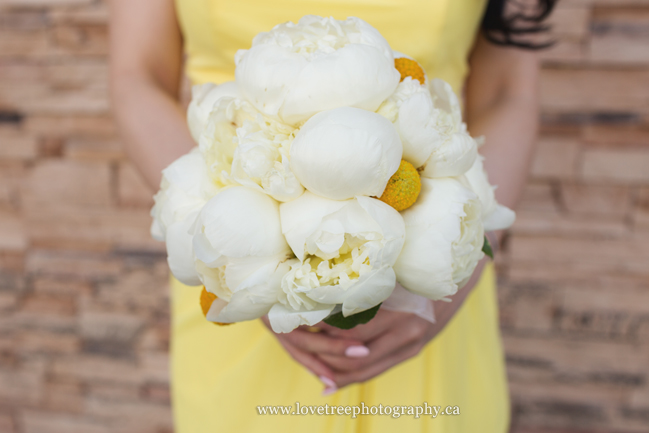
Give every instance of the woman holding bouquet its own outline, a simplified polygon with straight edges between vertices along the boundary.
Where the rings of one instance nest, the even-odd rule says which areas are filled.
[[[493,267],[483,259],[465,288],[448,302],[435,302],[435,324],[412,313],[381,310],[371,322],[346,331],[322,324],[312,328],[299,328],[287,334],[274,334],[263,319],[220,328],[206,321],[197,302],[202,288],[185,286],[172,278],[172,378],[174,413],[178,433],[283,431],[338,432],[390,432],[394,430],[454,433],[504,433],[509,428],[509,403],[499,331]],[[226,82],[233,80],[235,51],[249,47],[253,36],[278,24],[310,14],[341,19],[354,15],[368,22],[385,37],[393,49],[413,56],[430,76],[448,81],[458,95],[464,90],[466,118],[472,136],[486,135],[488,143],[482,148],[491,182],[498,185],[498,201],[512,208],[522,190],[537,126],[537,90],[538,60],[529,38],[543,29],[537,24],[551,11],[553,0],[541,0],[531,9],[506,14],[506,0],[391,0],[384,1],[242,0],[234,2],[195,0],[112,0],[111,13],[111,73],[115,115],[126,140],[129,154],[153,189],[158,186],[163,168],[196,145],[190,134],[179,99],[183,66],[193,84]],[[359,416],[263,416],[257,409],[262,406],[294,406],[297,401],[302,406],[423,406],[458,407],[449,416]]]

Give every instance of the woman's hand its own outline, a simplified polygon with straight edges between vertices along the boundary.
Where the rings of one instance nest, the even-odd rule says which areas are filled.
[[[330,335],[325,332],[314,332],[313,329],[322,329],[321,325],[328,326],[320,322],[317,328],[313,328],[302,326],[289,333],[274,333],[279,342],[294,359],[321,380],[325,385],[327,389],[337,389],[334,380],[335,375],[332,369],[318,356],[330,356],[338,358],[351,357],[368,354],[368,350],[359,339],[348,337]],[[261,320],[271,332],[273,332],[268,319],[265,315]]]
[[[368,323],[349,330],[344,330],[327,325],[319,324],[329,336],[344,339],[353,339],[363,342],[369,350],[368,356],[353,358],[327,353],[321,353],[316,356],[334,371],[333,381],[338,389],[352,383],[366,381],[415,356],[435,337],[441,328],[438,323],[432,323],[412,313],[393,311],[380,309],[376,316]],[[450,303],[442,303],[446,309]]]
[[[376,316],[368,323],[349,330],[344,330],[322,323],[316,325],[322,332],[314,333],[308,331],[309,327],[301,327],[289,333],[275,335],[292,357],[321,379],[325,385],[324,395],[329,394],[352,383],[366,381],[415,356],[445,327],[458,310],[478,280],[487,260],[485,257],[478,265],[467,285],[452,297],[452,302],[435,302],[436,323],[432,323],[414,314],[380,309]],[[270,330],[268,318],[261,318]]]

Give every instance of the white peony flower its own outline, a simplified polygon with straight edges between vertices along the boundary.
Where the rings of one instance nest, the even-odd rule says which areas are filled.
[[[484,170],[483,163],[484,157],[479,154],[472,166],[465,174],[464,177],[469,186],[478,196],[482,204],[482,211],[481,216],[485,231],[502,230],[510,227],[514,222],[516,216],[514,211],[504,206],[497,203],[494,192],[495,188],[489,183],[486,171]]]
[[[207,123],[199,139],[199,149],[206,159],[213,182],[222,187],[234,185],[230,176],[235,150],[237,146],[237,129],[243,126],[245,121],[255,119],[259,114],[249,103],[239,98],[226,96],[218,99],[209,115]]]
[[[477,155],[477,143],[468,133],[466,124],[462,122],[462,112],[460,103],[451,86],[441,79],[432,79],[429,84],[434,106],[438,109],[438,114],[437,124],[444,137],[444,144],[437,147],[427,161],[420,175],[426,177],[449,177],[458,176],[466,172],[472,165]]]
[[[343,107],[318,113],[306,122],[296,135],[290,150],[290,166],[292,171],[305,188],[315,194],[334,200],[345,200],[359,195],[368,196],[381,196],[389,179],[397,170],[401,161],[402,151],[401,141],[393,125],[383,117],[373,112],[350,107]]]
[[[254,119],[246,120],[236,131],[237,136],[235,140],[236,146],[233,158],[231,175],[233,180],[242,185],[257,189],[270,195],[278,201],[289,201],[298,197],[303,193],[304,189],[291,170],[289,164],[289,152],[294,136],[295,129],[258,114]]]
[[[481,220],[481,206],[477,195],[453,178],[442,178],[434,179],[422,178],[422,189],[416,204],[401,213],[406,225],[406,240],[400,256],[394,266],[398,281],[404,288],[433,300],[438,300],[456,293],[470,278],[478,262],[483,256],[482,248],[484,237],[484,232]]]
[[[435,149],[443,145],[445,137],[437,121],[440,116],[439,109],[434,108],[430,93],[426,87],[421,85],[419,81],[407,76],[399,85],[395,91],[380,107],[377,112],[392,122],[399,134],[403,147],[403,159],[409,162],[418,168],[424,165]]]
[[[462,123],[459,102],[449,85],[441,80],[435,78],[430,84],[433,94],[425,85],[421,85],[419,81],[407,76],[399,85],[395,91],[379,108],[377,112],[392,122],[399,133],[403,147],[403,158],[418,168],[422,167],[421,175],[427,177],[447,177],[458,176],[466,172],[473,162],[477,153],[477,146],[466,130],[466,125]]]
[[[188,230],[200,210],[208,200],[218,193],[219,188],[210,178],[206,162],[201,153],[195,148],[192,152],[179,158],[163,170],[160,190],[154,197],[155,204],[151,210],[153,221],[151,228],[151,234],[157,240],[166,242],[170,269],[174,276],[183,283],[190,285],[199,285],[198,277],[194,269],[191,251],[191,237]]]
[[[211,83],[207,83],[200,85],[196,85],[192,87],[192,99],[188,107],[187,116],[187,120],[191,135],[197,143],[208,121],[209,116],[216,102],[223,97],[240,97],[235,81],[231,81],[218,85]]]
[[[210,179],[206,162],[201,154],[195,147],[191,152],[179,158],[162,171],[162,177],[160,189],[154,196],[154,205],[150,213],[153,218],[151,233],[155,240],[164,241],[168,227],[172,224],[182,220],[188,215],[197,211],[212,197],[220,190]]]
[[[300,198],[280,205],[282,230],[297,259],[292,261],[290,270],[282,280],[282,291],[279,304],[272,307],[268,316],[275,332],[288,332],[302,324],[312,325],[327,317],[337,304],[342,304],[342,313],[346,316],[372,308],[390,296],[395,286],[396,280],[392,267],[402,248],[405,232],[403,221],[399,213],[391,207],[376,199],[361,196],[345,201],[334,201],[306,192]]]
[[[223,190],[208,202],[201,211],[193,228],[193,247],[198,273],[207,291],[216,295],[220,301],[213,303],[207,315],[208,320],[227,323],[250,320],[260,317],[268,312],[277,299],[281,278],[289,269],[288,259],[292,254],[281,232],[278,203],[262,192],[241,186],[235,186]]]
[[[388,43],[377,30],[361,19],[352,17],[344,21],[314,16],[303,16],[297,24],[290,22],[278,25],[269,32],[260,33],[255,37],[250,50],[240,50],[235,57],[236,68],[235,75],[241,93],[260,111],[268,116],[277,117],[287,124],[294,125],[306,120],[317,112],[343,106],[351,106],[373,111],[395,90],[401,76],[394,67],[393,55]]]

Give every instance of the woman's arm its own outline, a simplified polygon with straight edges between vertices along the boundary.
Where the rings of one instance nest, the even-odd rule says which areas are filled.
[[[514,206],[524,186],[534,142],[538,127],[538,64],[537,55],[532,51],[494,45],[479,37],[470,59],[471,70],[466,87],[466,117],[470,132],[475,136],[484,135],[488,138],[481,152],[486,158],[485,165],[491,183],[499,185],[496,195],[499,202],[510,207]],[[354,382],[363,382],[414,356],[445,327],[459,309],[480,276],[486,258],[479,265],[467,286],[454,295],[451,303],[439,302],[435,303],[436,323],[432,324],[412,314],[381,310],[371,322],[348,331],[326,327],[327,332],[333,335],[364,341],[370,352],[368,357],[353,359],[325,354],[319,356],[335,371],[334,380],[337,386],[341,387]]]
[[[182,70],[182,38],[177,22],[173,0],[111,0],[110,5],[110,78],[113,113],[125,142],[126,152],[154,191],[159,186],[162,169],[195,146],[187,127],[184,114],[178,101]]]
[[[498,46],[486,41],[483,37],[479,37],[470,60],[471,72],[468,78],[466,89],[466,118],[470,133],[474,136],[486,135],[486,142],[479,152],[486,157],[485,168],[489,176],[490,183],[498,186],[495,193],[499,203],[514,208],[525,185],[535,140],[538,130],[538,86],[539,62],[536,51]]]

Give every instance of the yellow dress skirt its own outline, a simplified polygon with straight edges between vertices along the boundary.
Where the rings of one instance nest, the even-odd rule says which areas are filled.
[[[367,432],[506,433],[509,422],[509,403],[499,329],[493,267],[488,264],[478,284],[446,328],[415,357],[364,383],[348,386],[329,396],[322,396],[323,384],[288,355],[259,320],[221,327],[205,321],[199,306],[200,288],[184,286],[172,278],[172,399],[177,433],[266,432]],[[445,79],[459,93],[468,72],[467,58],[473,45],[485,5],[485,0],[200,0],[176,0],[176,8],[187,55],[186,72],[194,83],[212,82],[219,83],[233,79],[234,66],[233,57],[237,49],[248,48],[254,35],[282,22],[297,21],[302,15],[313,14],[344,19],[348,16],[357,16],[369,22],[383,34],[394,49],[411,55],[423,66],[429,76]],[[458,406],[460,415],[421,416],[363,415],[354,418],[350,415],[259,415],[258,406],[295,406],[297,402],[302,406],[326,405],[331,406],[414,406]]]

